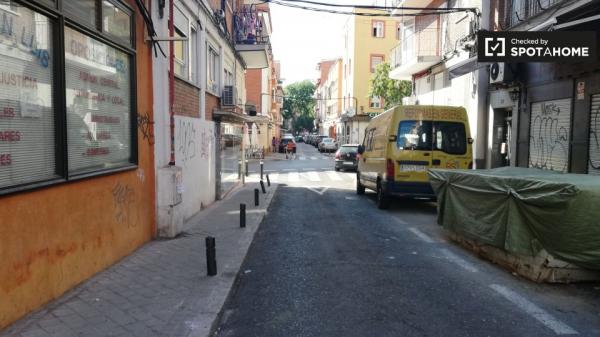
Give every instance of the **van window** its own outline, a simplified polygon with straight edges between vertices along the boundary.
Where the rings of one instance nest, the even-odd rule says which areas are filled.
[[[399,123],[398,129],[397,144],[398,149],[417,150],[424,150],[428,151],[435,150],[444,152],[450,154],[465,154],[467,149],[467,144],[465,128],[463,123],[439,121],[403,121]]]

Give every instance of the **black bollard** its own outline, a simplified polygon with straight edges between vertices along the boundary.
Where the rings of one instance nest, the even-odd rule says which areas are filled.
[[[263,180],[260,180],[260,183],[263,194],[267,193],[266,192],[265,186]]]
[[[245,175],[248,176],[249,176],[248,165],[248,160],[246,160],[245,163],[245,171],[246,169]]]
[[[215,238],[209,236],[205,238],[206,250],[207,273],[208,276],[214,276],[217,274],[216,251],[216,247]]]
[[[259,206],[259,191],[258,189],[254,189],[254,196],[255,206]]]
[[[263,176],[264,162],[262,161],[260,161],[260,179],[263,180]]]
[[[267,186],[269,186],[269,188],[271,184],[270,181],[268,173],[266,176],[267,182]]]
[[[240,205],[240,228],[242,228],[246,227],[246,204],[242,203]]]

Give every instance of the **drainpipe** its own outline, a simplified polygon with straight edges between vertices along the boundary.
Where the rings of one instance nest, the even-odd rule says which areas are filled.
[[[175,166],[175,136],[174,109],[174,42],[172,39],[174,36],[174,0],[169,0],[169,22],[168,27],[169,31],[169,35],[171,39],[169,42],[169,81],[168,85],[169,89],[169,100],[170,130],[170,155],[169,166]]]

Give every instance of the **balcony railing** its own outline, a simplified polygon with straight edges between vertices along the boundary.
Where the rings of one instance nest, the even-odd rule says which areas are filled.
[[[267,28],[260,12],[256,8],[255,6],[244,5],[238,13],[234,15],[234,24],[235,44],[242,44],[250,45],[259,44],[269,44],[269,36],[267,32]]]
[[[507,29],[541,13],[560,3],[567,1],[568,0],[507,0],[505,3],[505,15],[504,22],[501,29]]]
[[[440,33],[438,28],[427,28],[404,37],[399,45],[392,49],[391,56],[391,67],[392,69],[405,66],[409,64],[420,63],[424,62],[428,63],[432,61],[439,61],[441,53],[440,38]]]

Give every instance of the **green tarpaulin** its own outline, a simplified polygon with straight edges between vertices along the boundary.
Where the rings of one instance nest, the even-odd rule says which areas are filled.
[[[556,257],[584,268],[600,270],[600,177],[580,174],[565,174],[544,170],[506,167],[488,170],[429,170],[429,177],[438,199],[438,223],[447,229],[467,238],[503,249],[513,254],[534,256],[543,248]]]

